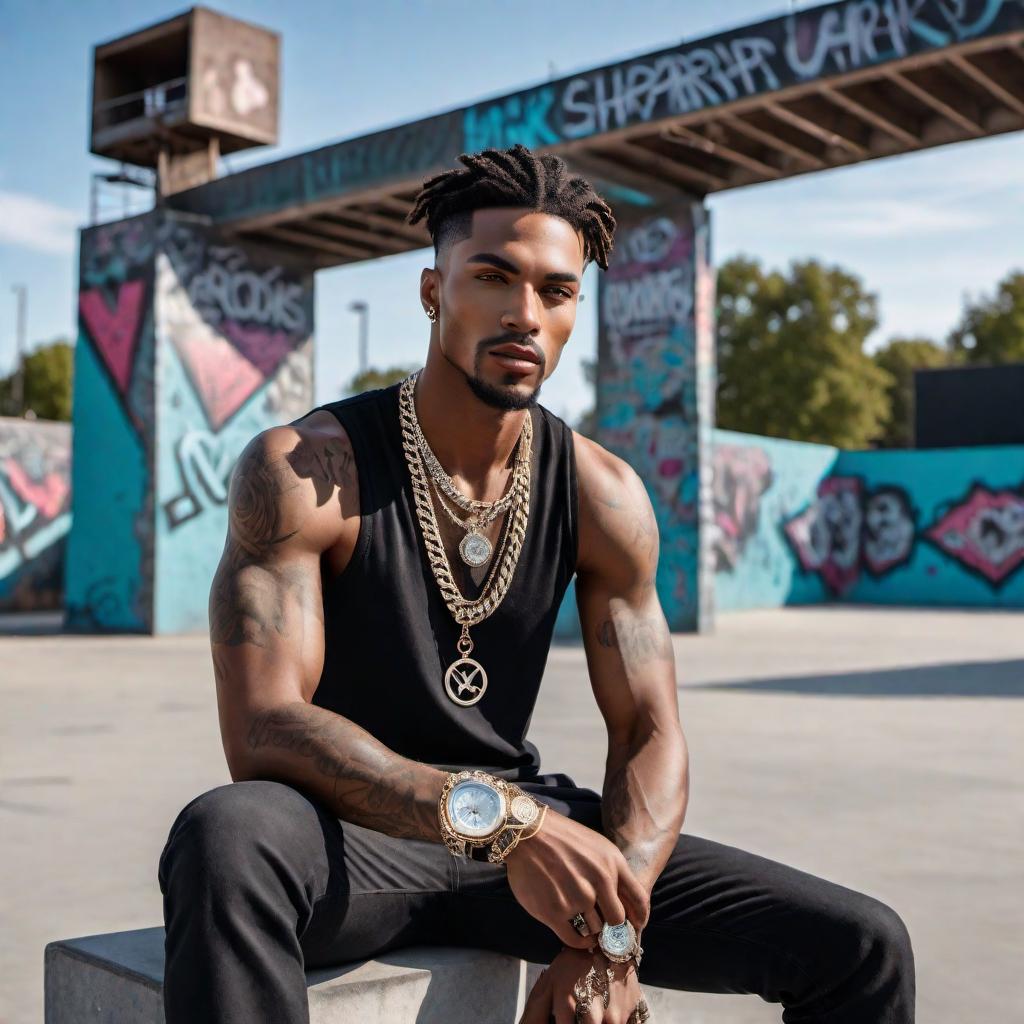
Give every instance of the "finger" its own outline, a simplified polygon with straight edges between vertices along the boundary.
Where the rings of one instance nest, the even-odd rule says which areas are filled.
[[[554,1015],[555,1024],[575,1024],[575,1016],[574,1001],[570,1002],[565,1000],[557,1000],[554,1010]]]
[[[597,906],[603,921],[612,925],[621,924],[626,918],[626,912],[614,884],[609,879],[602,879],[597,889]]]
[[[646,926],[650,910],[650,898],[646,889],[639,881],[627,865],[619,876],[619,895],[628,908],[629,912],[629,919],[638,930]]]
[[[630,972],[622,978],[612,983],[610,987],[611,999],[602,1024],[624,1024],[628,1021],[642,994],[635,972]]]
[[[546,970],[541,972],[534,984],[527,998],[519,1024],[548,1024],[551,1013],[551,1002],[552,994],[549,976]]]
[[[581,950],[588,950],[592,948],[594,941],[594,936],[581,936],[572,925],[569,919],[565,919],[560,925],[552,926],[552,929],[564,945]]]
[[[583,913],[584,915],[588,929],[588,937],[596,938],[600,933],[604,923],[598,911],[596,906]]]

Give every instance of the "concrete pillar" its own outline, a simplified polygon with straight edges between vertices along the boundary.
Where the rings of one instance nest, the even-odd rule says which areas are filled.
[[[157,209],[145,215],[84,230],[81,235],[78,344],[76,348],[73,423],[73,522],[67,553],[66,624],[73,630],[172,633],[206,629],[208,588],[225,539],[227,479],[241,448],[259,430],[302,416],[313,404],[313,273],[310,267],[289,261],[282,253],[219,235],[201,219]]]
[[[656,587],[672,631],[703,631],[712,628],[714,571],[712,551],[711,434],[714,417],[714,279],[710,256],[710,212],[700,201],[682,195],[678,200],[642,206],[620,203],[614,208],[618,224],[610,267],[599,279],[597,414],[598,441],[631,464],[647,485],[659,526],[661,548]]]

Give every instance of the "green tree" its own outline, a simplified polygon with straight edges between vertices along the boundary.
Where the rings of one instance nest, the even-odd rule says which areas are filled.
[[[382,370],[372,367],[368,368],[365,372],[355,374],[344,388],[344,393],[350,396],[374,389],[383,388],[400,381],[415,370],[419,368],[420,364],[406,366],[393,366]]]
[[[889,420],[879,444],[884,447],[909,447],[913,445],[914,392],[914,371],[948,366],[954,361],[954,357],[949,350],[926,338],[892,338],[885,347],[875,352],[873,357],[877,365],[893,377],[889,392],[891,412]]]
[[[878,324],[877,299],[856,276],[837,266],[826,266],[816,260],[794,261],[786,272],[764,270],[759,261],[740,256],[721,264],[717,281],[718,425],[729,429],[853,448],[866,446],[881,434],[888,419],[891,377],[864,352],[864,341]]]
[[[948,346],[970,364],[991,365],[1024,361],[1024,271],[1012,271],[998,283],[995,295],[990,298],[983,295],[974,301],[966,300],[960,321],[948,337]]]
[[[23,358],[24,382],[24,409],[31,412],[39,419],[68,421],[72,418],[73,346],[66,339],[58,339],[39,346]],[[0,414],[12,416],[21,415],[22,409],[18,408],[15,383],[17,370],[0,380]]]

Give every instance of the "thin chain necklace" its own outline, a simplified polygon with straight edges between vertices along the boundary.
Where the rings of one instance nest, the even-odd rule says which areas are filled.
[[[487,563],[493,553],[491,542],[482,531],[492,521],[510,506],[516,495],[517,482],[528,469],[528,459],[524,459],[523,430],[517,440],[515,466],[508,491],[494,502],[471,499],[462,494],[435,456],[418,423],[418,418],[414,418],[413,429],[419,454],[438,492],[439,500],[448,517],[466,533],[459,545],[459,553],[464,563],[472,567],[478,567]],[[448,508],[442,495],[446,496],[461,509],[470,514],[462,520]]]
[[[474,646],[468,628],[484,620],[496,609],[507,592],[519,558],[529,517],[530,491],[530,455],[532,451],[532,418],[526,415],[522,437],[526,473],[514,479],[512,505],[501,543],[500,555],[495,561],[479,596],[471,601],[464,597],[454,579],[446,550],[441,539],[428,481],[415,437],[416,413],[413,399],[414,387],[419,370],[402,381],[399,390],[399,415],[403,438],[403,449],[410,474],[417,518],[422,531],[430,565],[447,607],[462,630],[456,645],[460,656],[448,666],[443,680],[449,699],[462,706],[471,706],[481,699],[487,687],[487,674],[480,662],[470,657]]]

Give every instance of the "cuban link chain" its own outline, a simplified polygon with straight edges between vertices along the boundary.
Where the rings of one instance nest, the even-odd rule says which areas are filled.
[[[456,645],[460,656],[448,666],[444,680],[446,692],[452,701],[462,706],[471,706],[481,700],[487,685],[486,671],[479,661],[470,657],[474,645],[468,630],[489,616],[498,606],[508,590],[519,558],[528,522],[530,497],[530,455],[532,451],[532,418],[525,417],[522,436],[525,471],[514,484],[512,504],[500,555],[495,561],[481,594],[473,601],[464,597],[453,577],[447,554],[441,539],[428,481],[422,462],[414,431],[415,415],[413,390],[418,371],[402,381],[399,390],[399,415],[403,438],[403,448],[410,474],[416,512],[432,571],[446,605],[455,620],[463,627]]]

